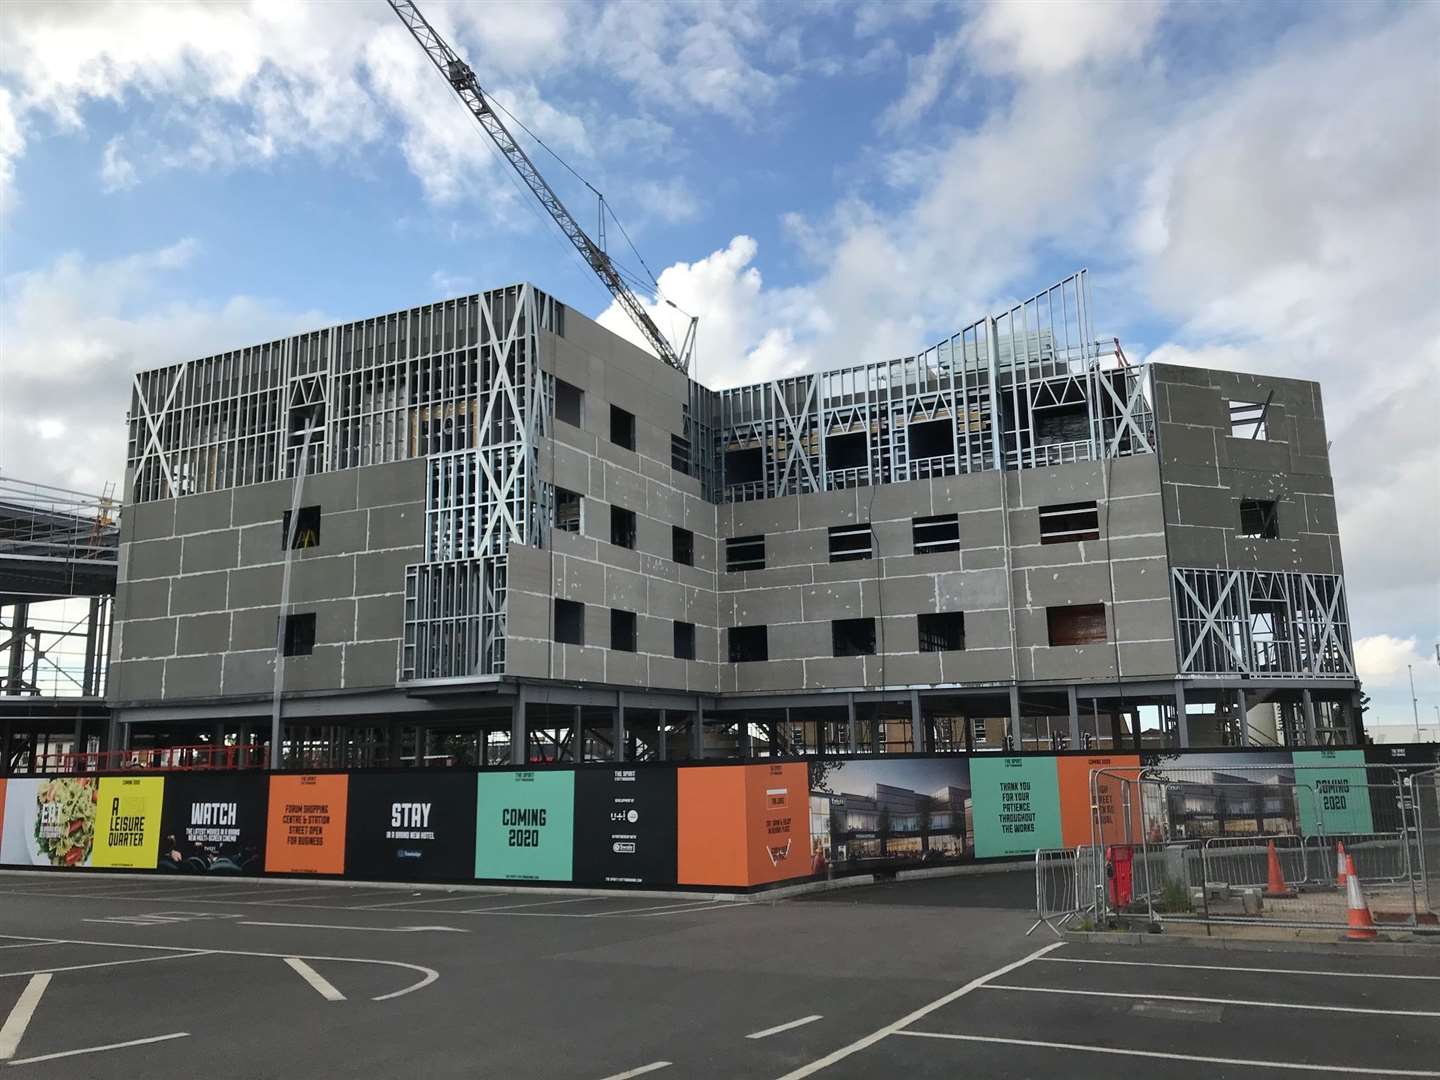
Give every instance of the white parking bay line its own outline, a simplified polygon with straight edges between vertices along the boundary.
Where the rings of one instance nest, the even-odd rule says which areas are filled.
[[[1047,962],[1077,964],[1144,967],[1169,969],[1222,971],[1250,973],[1321,976],[1326,977],[1365,978],[1407,980],[1440,981],[1440,975],[1397,973],[1383,973],[1256,967],[1209,964],[1198,964],[1100,959],[1086,959],[1063,956],[1041,958]]]
[[[757,1040],[802,1026],[823,1018],[820,1013],[808,1016],[753,1033],[746,1035],[746,1039]]]
[[[9,1065],[16,1066],[36,1063],[58,1059],[167,1041],[190,1036],[185,1031],[87,1048],[75,1049],[8,1061]]]
[[[901,1029],[983,986],[991,979],[1010,973],[1063,946],[1065,942],[1054,942],[1039,949],[1018,960],[980,976],[868,1035],[825,1056],[784,1075],[779,1080],[800,1080],[823,1070],[843,1059],[880,1041],[890,1035],[901,1033]]]
[[[13,1057],[44,992],[52,978],[49,973],[33,975],[0,1029],[0,1060],[7,1060]]]
[[[628,1080],[669,1067],[673,1063],[666,1061],[658,1061],[649,1064],[602,1078],[602,1080]]]
[[[1082,1044],[987,1036],[915,1031],[896,1031],[900,1036],[1035,1047],[1041,1048],[1203,1063],[1217,1065],[1232,1065],[1309,1072],[1339,1073],[1353,1076],[1370,1075],[1401,1077],[1440,1077],[1440,1072],[1423,1070],[1389,1069],[1347,1065],[1343,1066],[1314,1064],[1268,1060],[1202,1056],[1168,1052],[1140,1050]]]
[[[332,984],[302,960],[288,956],[284,962],[300,975],[305,981],[328,1001],[342,1001],[346,1000],[345,996]]]
[[[1374,1015],[1440,1018],[1440,1012],[1369,1008],[1242,999],[1144,993],[1127,993],[1106,991],[992,984],[985,985],[984,989],[995,991],[1022,992],[1154,1001],[1170,1001],[1211,1004]]]

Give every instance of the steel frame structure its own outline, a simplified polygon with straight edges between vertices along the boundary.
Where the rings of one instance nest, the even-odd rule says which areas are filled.
[[[1154,448],[1154,422],[1144,368],[1128,364],[1116,344],[1095,341],[1090,323],[1088,274],[1082,270],[997,316],[981,320],[914,356],[728,389],[718,392],[720,501],[733,502],[1006,468],[1027,468],[1151,452]],[[912,444],[913,425],[931,422],[948,425],[948,451],[918,456]],[[829,459],[832,438],[857,434],[865,437],[864,465],[842,465]],[[724,474],[731,451],[760,450],[761,478],[744,479]]]
[[[1355,670],[1343,580],[1339,575],[1255,570],[1173,568],[1172,595],[1176,624],[1176,642],[1181,675],[1354,679]]]

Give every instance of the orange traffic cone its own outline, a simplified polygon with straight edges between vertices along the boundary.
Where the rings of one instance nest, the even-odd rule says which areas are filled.
[[[1335,884],[1337,889],[1342,890],[1346,888],[1347,872],[1347,856],[1342,842],[1337,841],[1336,848],[1336,856],[1337,872]]]
[[[1347,902],[1348,906],[1346,939],[1359,941],[1374,940],[1377,936],[1371,913],[1354,869],[1353,857],[1347,856]]]
[[[1267,846],[1268,868],[1268,882],[1263,894],[1264,898],[1273,899],[1290,898],[1296,896],[1296,890],[1288,887],[1285,883],[1277,850],[1274,841],[1269,841]]]

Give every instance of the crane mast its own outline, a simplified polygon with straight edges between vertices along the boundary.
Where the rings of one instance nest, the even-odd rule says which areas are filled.
[[[456,54],[410,0],[386,0],[517,173],[563,231],[567,238],[627,313],[660,359],[684,373],[688,370],[695,320],[691,324],[682,353],[677,353],[619,273],[607,253],[588,236],[507,129],[483,91],[471,68]]]

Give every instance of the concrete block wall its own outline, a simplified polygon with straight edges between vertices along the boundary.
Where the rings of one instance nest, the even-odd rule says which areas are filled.
[[[116,705],[268,696],[273,691],[275,649],[284,556],[281,521],[291,502],[290,482],[283,481],[128,506],[123,519],[109,698]],[[397,678],[405,565],[420,560],[424,526],[425,461],[416,460],[308,476],[301,503],[321,506],[320,544],[293,554],[290,598],[291,612],[316,614],[316,643],[311,656],[286,657],[286,691],[393,687]]]
[[[1166,528],[1171,563],[1178,567],[1343,573],[1320,385],[1310,381],[1156,364],[1152,369]],[[1240,500],[1253,498],[1276,501],[1278,539],[1240,538]],[[1229,402],[1263,402],[1270,399],[1264,440],[1232,437]]]

